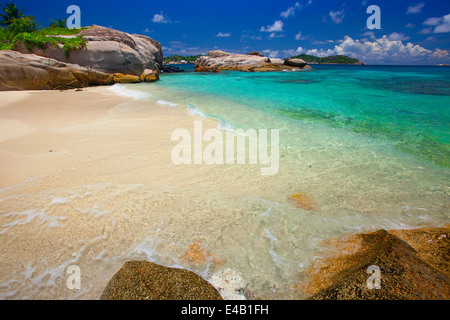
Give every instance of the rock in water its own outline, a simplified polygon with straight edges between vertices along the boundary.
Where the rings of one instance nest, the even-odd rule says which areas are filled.
[[[111,278],[100,299],[103,300],[223,300],[221,296],[212,285],[194,273],[188,270],[164,267],[147,261],[129,261]]]
[[[394,231],[389,232],[382,230],[371,233],[355,235],[348,239],[336,242],[328,250],[345,254],[315,261],[309,272],[313,278],[308,291],[317,293],[310,299],[319,300],[341,300],[370,299],[433,300],[450,299],[449,251],[450,247],[449,237],[450,229],[446,228],[436,228]],[[374,266],[380,270],[380,276],[379,289],[369,289],[367,282],[375,279],[368,279],[374,274],[368,273],[368,266]]]
[[[311,210],[316,209],[319,205],[316,199],[306,194],[302,193],[296,193],[298,194],[291,195],[289,198],[294,201],[295,201],[296,205],[301,208],[307,210]]]
[[[287,66],[302,68],[306,66],[307,64],[308,63],[301,59],[293,59],[289,58],[284,61],[284,64]]]
[[[200,56],[195,62],[195,68],[197,72],[207,72],[212,71],[216,72],[222,70],[229,70],[251,72],[283,71],[288,70],[298,70],[303,67],[283,65],[271,63],[271,59],[257,55],[253,55],[233,54],[217,50],[209,52],[207,56]]]

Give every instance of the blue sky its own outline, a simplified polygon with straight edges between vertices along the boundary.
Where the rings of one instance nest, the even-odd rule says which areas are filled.
[[[235,53],[243,53],[253,50],[263,51],[266,56],[283,58],[302,53],[312,54],[322,56],[336,54],[344,54],[358,58],[367,64],[425,64],[450,63],[450,0],[411,1],[399,0],[343,0],[276,0],[238,0],[142,1],[136,0],[120,1],[116,0],[102,1],[72,0],[68,1],[16,0],[16,6],[25,9],[25,14],[34,16],[44,27],[50,23],[50,19],[65,18],[69,16],[65,11],[68,6],[74,4],[81,8],[81,24],[85,26],[96,24],[128,32],[148,35],[162,44],[165,56],[173,54],[191,55],[204,54],[211,50],[219,49]],[[366,13],[368,5],[378,5],[381,10],[381,30],[369,30],[365,24],[370,15]],[[10,1],[0,0],[1,5]]]

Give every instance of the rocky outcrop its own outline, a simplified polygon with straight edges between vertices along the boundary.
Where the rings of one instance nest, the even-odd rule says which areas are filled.
[[[382,230],[375,232],[355,235],[347,239],[335,240],[328,243],[327,248],[332,257],[316,260],[310,270],[311,282],[306,291],[313,293],[311,299],[318,300],[392,299],[413,300],[433,300],[450,299],[450,237],[450,227],[441,228],[427,228],[411,230],[398,230],[388,231]],[[370,278],[375,267],[379,269],[379,288],[369,288],[367,281],[376,285],[375,278]],[[332,254],[334,252],[339,252],[339,256]],[[367,271],[372,266],[371,272]]]
[[[230,70],[250,72],[278,71],[300,69],[303,67],[276,64],[272,63],[271,59],[257,55],[251,55],[233,54],[222,51],[212,51],[207,54],[209,55],[199,57],[195,62],[195,67],[197,72],[206,72],[213,71]]]
[[[223,300],[221,296],[215,288],[209,283],[194,273],[189,270],[164,267],[147,261],[129,261],[111,278],[100,299],[103,300]]]
[[[277,58],[270,58],[270,62],[273,64],[284,65],[285,61],[285,60]]]
[[[307,64],[304,60],[300,59],[295,59],[297,58],[291,59],[293,58],[289,58],[284,61],[284,64],[287,66],[302,68],[306,66]]]
[[[256,51],[250,51],[252,52],[248,52],[247,55],[252,55],[257,56],[264,57],[264,54],[260,52]]]
[[[14,51],[5,50],[0,52],[0,91],[13,90],[32,90],[63,89],[78,88],[95,85],[109,85],[115,83],[113,75],[99,71],[93,70],[76,65],[38,56],[33,54],[24,54]]]
[[[161,44],[151,38],[146,36],[128,33],[95,25],[91,27],[83,30],[79,34],[87,41],[86,48],[71,52],[68,58],[66,56],[61,46],[58,47],[48,44],[44,49],[36,47],[32,48],[32,52],[22,43],[17,44],[16,50],[23,53],[31,53],[44,57],[50,58],[67,63],[76,64],[87,68],[112,74],[119,73],[130,75],[141,76],[145,69],[153,70],[159,73],[163,62],[163,54]]]

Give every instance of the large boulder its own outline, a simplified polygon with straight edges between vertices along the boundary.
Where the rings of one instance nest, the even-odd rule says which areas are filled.
[[[226,70],[247,71],[245,72],[260,71],[278,71],[300,69],[300,67],[275,64],[271,63],[271,59],[257,55],[253,55],[233,54],[217,50],[209,52],[207,56],[200,56],[195,62],[196,71],[201,72]]]
[[[113,76],[107,73],[86,68],[48,58],[44,58],[33,54],[24,54],[14,51],[6,50],[0,52],[0,91],[13,90],[33,90],[62,89],[79,88],[94,85],[109,85],[115,83]]]
[[[36,47],[32,49],[31,53],[41,56],[50,58],[67,63],[77,64],[84,67],[108,73],[119,73],[138,76],[141,76],[145,69],[156,70],[159,74],[163,61],[163,54],[161,44],[151,38],[146,36],[128,33],[95,25],[91,27],[83,30],[79,34],[87,41],[86,48],[71,52],[68,58],[66,56],[61,46],[55,47],[51,44],[47,45],[44,49]],[[23,53],[30,53],[27,47],[22,43],[17,43],[16,50]]]
[[[326,251],[320,254],[328,257],[314,261],[309,271],[311,275],[311,283],[307,291],[314,293],[311,298],[315,300],[353,300],[357,299],[414,300],[450,300],[450,262],[448,253],[450,249],[450,227],[443,228],[427,228],[412,230],[400,230],[388,231],[382,230],[375,232],[355,235],[347,239],[336,240],[330,241]],[[377,285],[375,270],[379,272],[379,287],[371,287],[367,284]]]
[[[221,296],[215,288],[208,282],[199,276],[192,272],[184,269],[170,268],[162,266],[146,261],[129,261],[111,278],[100,299],[103,300],[223,300]]]
[[[304,60],[295,58],[291,59],[292,58],[289,58],[284,61],[284,64],[287,66],[302,68],[306,66],[308,64]]]
[[[257,56],[264,57],[264,54],[258,51],[250,51],[252,52],[248,52],[247,55],[252,55]]]

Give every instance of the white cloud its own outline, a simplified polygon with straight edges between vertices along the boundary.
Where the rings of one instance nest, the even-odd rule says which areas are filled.
[[[362,34],[362,36],[366,36],[370,38],[371,40],[375,40],[376,39],[375,34],[375,32],[373,31],[366,31],[366,32]]]
[[[433,17],[429,18],[422,23],[425,25],[431,26],[435,26],[437,25],[441,22],[443,18],[441,17]]]
[[[152,22],[157,23],[170,23],[170,20],[166,17],[164,15],[162,10],[160,14],[155,14],[152,20]]]
[[[260,31],[263,32],[283,32],[283,28],[284,24],[281,20],[276,20],[273,25],[269,25],[266,27],[261,27]]]
[[[435,33],[446,33],[450,32],[450,14],[448,14],[442,17],[433,17],[429,18],[422,23],[430,27],[426,28],[422,29],[420,33],[424,34]]]
[[[311,44],[325,44],[334,43],[334,40],[330,40],[322,41],[316,40],[311,42],[313,43]]]
[[[410,37],[408,36],[406,36],[402,33],[392,32],[388,37],[389,40],[394,41],[404,41],[410,39]]]
[[[366,41],[354,39],[348,36],[338,42],[333,48],[327,49],[319,49],[315,48],[307,50],[299,46],[297,50],[289,50],[275,51],[267,50],[267,54],[270,58],[270,53],[275,57],[281,55],[285,57],[289,56],[293,56],[297,54],[304,53],[321,57],[335,55],[344,55],[357,58],[365,63],[372,64],[426,64],[449,63],[450,55],[450,51],[437,49],[431,50],[424,48],[419,45],[415,45],[409,42],[405,44],[399,40],[390,40],[388,36],[384,35],[383,37],[370,41]]]
[[[442,19],[441,23],[440,23],[435,27],[434,32],[435,33],[445,33],[450,32],[450,14],[446,14]]]
[[[440,50],[438,47],[438,50],[437,48],[433,54],[433,56],[434,56],[439,59],[445,59],[443,58],[447,59],[450,55],[450,52],[447,50]]]
[[[427,27],[429,28],[425,28],[419,31],[418,33],[421,34],[431,34],[433,32],[433,28],[431,27]]]
[[[296,10],[300,10],[302,7],[299,2],[296,2],[294,6],[290,7],[285,11],[284,11],[279,15],[282,17],[286,19],[290,17],[290,16],[294,16]]]
[[[220,32],[214,37],[231,37],[231,33],[224,33]]]
[[[268,39],[279,38],[281,38],[285,36],[282,34],[277,34],[276,32],[272,32],[269,36]]]
[[[303,48],[302,47],[298,47],[295,51],[295,49],[281,50],[274,50],[270,49],[262,50],[262,51],[265,55],[266,56],[270,58],[285,58],[295,56],[300,54],[303,52]]]
[[[415,45],[409,42],[405,46],[402,41],[394,40],[390,40],[386,35],[374,41],[363,41],[355,40],[347,36],[340,45],[336,45],[333,51],[337,54],[347,55],[356,57],[366,63],[397,63],[401,64],[414,63],[431,63],[432,60],[437,58],[441,59],[447,57],[449,53],[447,50],[442,50],[436,49],[434,52],[418,45]]]
[[[340,24],[343,20],[345,16],[344,11],[344,9],[340,9],[342,10],[335,11],[331,11],[330,10],[329,15],[332,21],[336,24]]]
[[[300,30],[299,33],[298,32],[295,36],[295,40],[306,40],[306,37],[304,36],[302,36],[302,32]]]
[[[415,24],[411,23],[409,23],[405,26],[408,28],[414,28],[415,26]]]
[[[423,2],[421,2],[414,5],[408,7],[406,13],[409,14],[413,14],[420,13],[425,5],[425,3]]]

